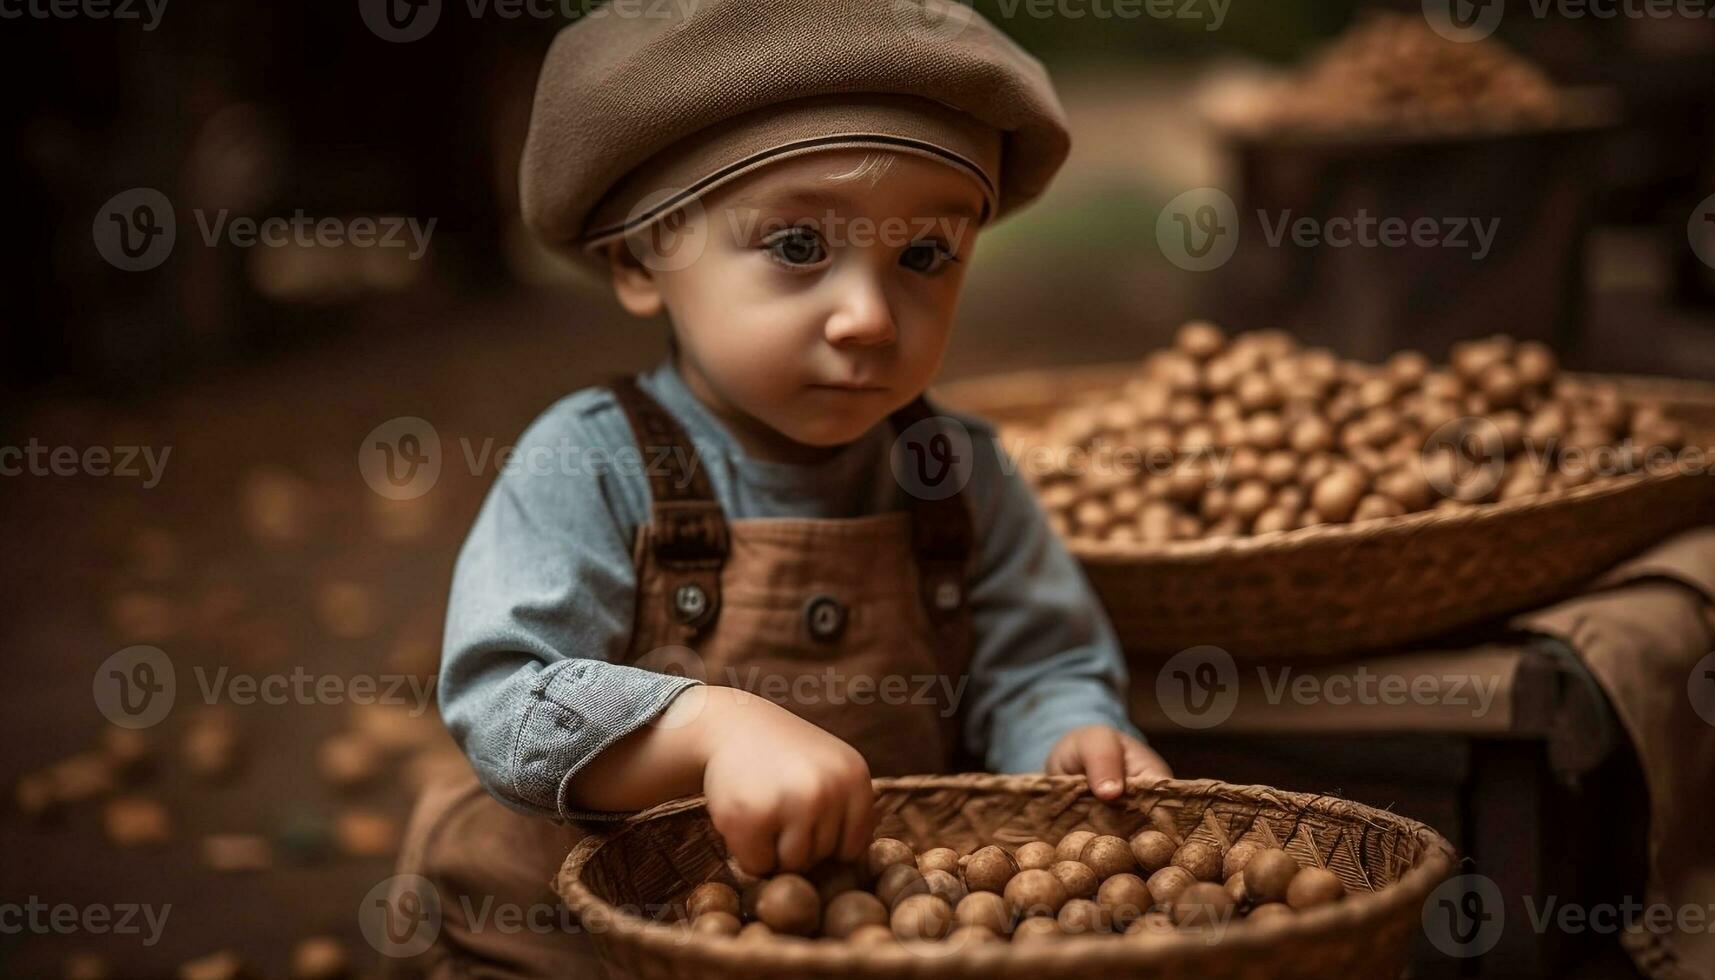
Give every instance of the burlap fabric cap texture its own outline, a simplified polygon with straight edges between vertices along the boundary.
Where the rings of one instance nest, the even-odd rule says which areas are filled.
[[[868,147],[923,156],[967,172],[985,191],[987,221],[1008,214],[1042,194],[1070,150],[1063,112],[1043,65],[981,16],[955,0],[674,0],[665,4],[601,5],[555,37],[540,75],[520,174],[522,210],[529,228],[549,245],[594,267],[605,266],[596,248],[644,227],[721,185],[776,161],[832,148]]]

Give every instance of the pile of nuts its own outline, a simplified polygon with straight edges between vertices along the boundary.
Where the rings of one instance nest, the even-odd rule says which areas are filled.
[[[1081,830],[1069,833],[1055,845],[1036,840],[1013,849],[991,844],[963,855],[945,846],[916,853],[900,839],[882,838],[871,843],[864,867],[828,863],[805,876],[790,872],[759,880],[733,870],[739,888],[721,881],[707,881],[690,892],[684,910],[693,932],[750,942],[780,938],[820,938],[869,945],[895,942],[1034,943],[1081,935],[1151,937],[1180,930],[1221,928],[1239,919],[1262,920],[1342,900],[1347,890],[1338,877],[1323,867],[1305,867],[1283,850],[1245,840],[1226,848],[1216,841],[1178,839],[1164,828],[1147,828],[1128,839]]]
[[[1553,125],[1565,112],[1560,94],[1545,74],[1491,38],[1454,41],[1436,32],[1423,17],[1386,13],[1367,16],[1315,55],[1300,74],[1273,94],[1263,109],[1263,121],[1272,128],[1318,131],[1376,128],[1441,131],[1500,130]]]
[[[1150,543],[1290,531],[1312,526],[1389,518],[1427,510],[1458,510],[1577,486],[1610,476],[1624,476],[1684,446],[1687,433],[1657,405],[1632,405],[1611,385],[1565,383],[1547,346],[1498,336],[1457,344],[1448,367],[1438,368],[1418,352],[1399,352],[1379,366],[1341,360],[1326,349],[1304,348],[1282,331],[1260,331],[1229,338],[1214,324],[1193,321],[1180,329],[1174,346],[1146,358],[1142,373],[1118,390],[1062,409],[1038,428],[1007,428],[1002,442],[1020,457],[1048,452],[1026,467],[1052,526],[1064,536],[1124,543]]]

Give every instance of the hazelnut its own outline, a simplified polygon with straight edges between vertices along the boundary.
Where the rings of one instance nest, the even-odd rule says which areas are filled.
[[[742,928],[738,917],[728,912],[715,910],[696,917],[691,924],[691,931],[696,934],[728,937],[737,936]]]
[[[1285,901],[1293,910],[1301,910],[1337,901],[1345,895],[1346,888],[1333,873],[1324,868],[1304,868],[1294,877],[1286,890]]]
[[[1279,416],[1269,412],[1259,412],[1245,421],[1245,438],[1247,443],[1256,449],[1267,451],[1279,449],[1286,445],[1287,435],[1285,426]]]
[[[699,885],[690,893],[686,903],[687,913],[694,919],[710,911],[722,911],[737,917],[741,911],[738,891],[723,882],[709,881]]]
[[[985,928],[1003,936],[1011,932],[1012,920],[1006,902],[1001,896],[993,892],[971,892],[955,907],[955,921],[961,926]]]
[[[896,864],[886,867],[877,881],[873,892],[890,910],[906,897],[916,894],[928,894],[929,890],[928,885],[923,875],[914,864]]]
[[[1124,930],[1127,936],[1155,937],[1172,935],[1175,930],[1172,920],[1165,912],[1151,911],[1137,918]]]
[[[1077,935],[1109,932],[1109,920],[1101,906],[1091,899],[1083,898],[1073,898],[1063,906],[1056,917],[1061,930],[1068,935]]]
[[[894,908],[890,922],[892,933],[901,940],[939,940],[945,938],[951,930],[953,921],[953,911],[946,901],[936,896],[927,894],[916,894],[905,898]]]
[[[1049,871],[1038,869],[1025,869],[1008,882],[1003,895],[1013,916],[1054,916],[1070,897],[1061,879]]]
[[[1339,468],[1318,480],[1311,492],[1311,505],[1321,517],[1329,521],[1338,523],[1350,520],[1366,488],[1366,482],[1356,470],[1349,468]]]
[[[1223,860],[1222,875],[1227,878],[1240,873],[1249,862],[1263,847],[1254,841],[1242,841],[1231,846],[1227,851]]]
[[[1133,856],[1145,873],[1152,874],[1169,865],[1177,846],[1171,837],[1157,830],[1141,830],[1131,838],[1129,843]]]
[[[1290,509],[1278,507],[1272,507],[1260,513],[1252,524],[1252,533],[1258,535],[1297,529],[1300,524],[1298,512]]]
[[[1234,912],[1234,903],[1224,887],[1206,882],[1197,882],[1183,889],[1171,904],[1170,914],[1175,925],[1185,928],[1204,928],[1222,925],[1230,920]]]
[[[951,906],[955,905],[967,895],[967,888],[957,875],[946,871],[935,869],[924,873],[924,880],[931,894],[941,898]]]
[[[1326,452],[1333,448],[1335,436],[1333,427],[1327,419],[1316,416],[1306,416],[1293,424],[1289,434],[1289,443],[1292,449],[1301,454],[1306,454]]]
[[[948,936],[946,942],[956,948],[972,944],[986,944],[1003,942],[1003,938],[992,930],[979,926],[958,926]]]
[[[1368,494],[1360,500],[1352,515],[1353,523],[1384,518],[1401,516],[1406,512],[1404,506],[1391,498],[1378,494]]]
[[[1076,861],[1089,841],[1097,836],[1093,831],[1079,830],[1066,834],[1060,841],[1055,850],[1055,861]]]
[[[1260,905],[1284,900],[1288,885],[1299,870],[1298,862],[1283,850],[1276,848],[1269,848],[1260,851],[1248,862],[1243,871],[1246,890],[1252,901]]]
[[[765,941],[774,937],[775,933],[765,923],[754,921],[743,925],[737,936],[737,941],[743,943],[752,943]]]
[[[1226,340],[1224,332],[1216,325],[1207,321],[1192,321],[1182,325],[1176,336],[1176,345],[1180,351],[1198,360],[1206,360],[1216,354],[1225,346]]]
[[[1262,921],[1292,915],[1292,909],[1283,903],[1276,902],[1258,905],[1251,909],[1247,916],[1249,921]]]
[[[821,919],[821,903],[815,887],[803,876],[791,872],[773,877],[760,888],[756,901],[756,917],[778,933],[800,936],[809,936],[815,934]]]
[[[992,892],[998,894],[1003,890],[1006,883],[1018,870],[1018,865],[1004,849],[995,845],[990,845],[977,850],[966,859],[963,870],[966,885],[973,892]]]
[[[1241,406],[1248,411],[1254,412],[1278,408],[1283,400],[1279,387],[1266,375],[1257,373],[1247,373],[1239,379],[1235,389],[1235,394]]]
[[[1145,883],[1137,874],[1121,873],[1105,879],[1098,890],[1096,900],[1107,912],[1117,927],[1125,926],[1149,909],[1153,900]]]
[[[887,867],[898,864],[915,864],[915,854],[911,848],[903,842],[893,838],[878,838],[869,845],[866,861],[866,867],[871,878],[878,878]]]
[[[916,862],[918,867],[925,875],[932,870],[939,870],[955,875],[959,873],[960,867],[959,855],[951,848],[940,847],[930,849],[917,856]]]
[[[1101,835],[1092,839],[1085,847],[1080,859],[1082,863],[1090,868],[1099,879],[1104,880],[1118,874],[1133,872],[1138,868],[1128,843],[1124,839],[1111,835]]]
[[[1081,861],[1057,861],[1049,870],[1058,878],[1065,887],[1068,895],[1075,898],[1091,898],[1096,894],[1100,881],[1095,871]]]
[[[1197,841],[1182,844],[1175,853],[1172,860],[1173,865],[1183,868],[1199,881],[1212,882],[1219,880],[1224,855],[1217,846]]]
[[[1514,352],[1513,361],[1514,368],[1521,383],[1532,388],[1545,388],[1554,381],[1558,373],[1558,365],[1556,357],[1546,345],[1535,341],[1528,341],[1519,344]]]
[[[1155,905],[1162,906],[1169,906],[1179,893],[1197,881],[1190,872],[1175,865],[1170,865],[1155,872],[1147,879],[1146,886]]]
[[[1045,870],[1056,861],[1055,848],[1041,841],[1033,841],[1020,846],[1015,853],[1016,865],[1020,870]]]
[[[1059,940],[1063,935],[1056,918],[1039,916],[1026,919],[1018,924],[1013,933],[1013,943],[1022,945],[1039,942],[1050,942]]]
[[[825,936],[844,939],[863,926],[873,924],[878,925],[885,924],[890,920],[887,909],[880,899],[869,893],[861,891],[848,891],[837,895],[827,906],[823,917],[822,930]]]
[[[1431,365],[1427,357],[1415,350],[1402,350],[1392,355],[1385,363],[1384,367],[1389,377],[1402,389],[1407,389],[1417,386],[1429,373]]]
[[[1260,480],[1251,480],[1238,486],[1233,492],[1230,504],[1230,515],[1243,522],[1252,522],[1268,505],[1272,494],[1267,484]]]
[[[1522,384],[1515,370],[1505,363],[1496,363],[1485,368],[1478,379],[1479,387],[1492,408],[1507,408],[1516,405],[1522,396],[1523,390]]]

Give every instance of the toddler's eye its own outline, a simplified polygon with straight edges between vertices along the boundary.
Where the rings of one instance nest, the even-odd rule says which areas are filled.
[[[948,262],[957,261],[957,257],[946,247],[937,242],[918,242],[909,246],[902,252],[900,261],[903,266],[914,271],[927,274],[933,274],[940,271]]]
[[[775,260],[791,266],[806,266],[818,264],[827,256],[821,237],[812,229],[804,227],[792,227],[770,236],[764,241],[764,246]]]

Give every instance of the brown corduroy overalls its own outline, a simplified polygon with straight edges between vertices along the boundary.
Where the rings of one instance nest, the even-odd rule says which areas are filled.
[[[636,594],[634,631],[626,662],[653,669],[681,672],[764,696],[848,742],[862,753],[875,777],[966,769],[960,749],[958,698],[969,659],[971,622],[967,600],[973,532],[963,496],[912,495],[910,510],[850,519],[726,519],[684,430],[659,403],[626,377],[612,385],[645,458],[664,461],[649,474],[653,516],[635,538]],[[392,963],[402,975],[494,977],[602,977],[590,943],[570,919],[549,883],[570,849],[586,830],[509,810],[486,794],[471,774],[424,791],[401,853],[401,872],[425,877],[440,904],[440,936],[426,954]],[[896,434],[932,416],[920,398],[891,416]]]

